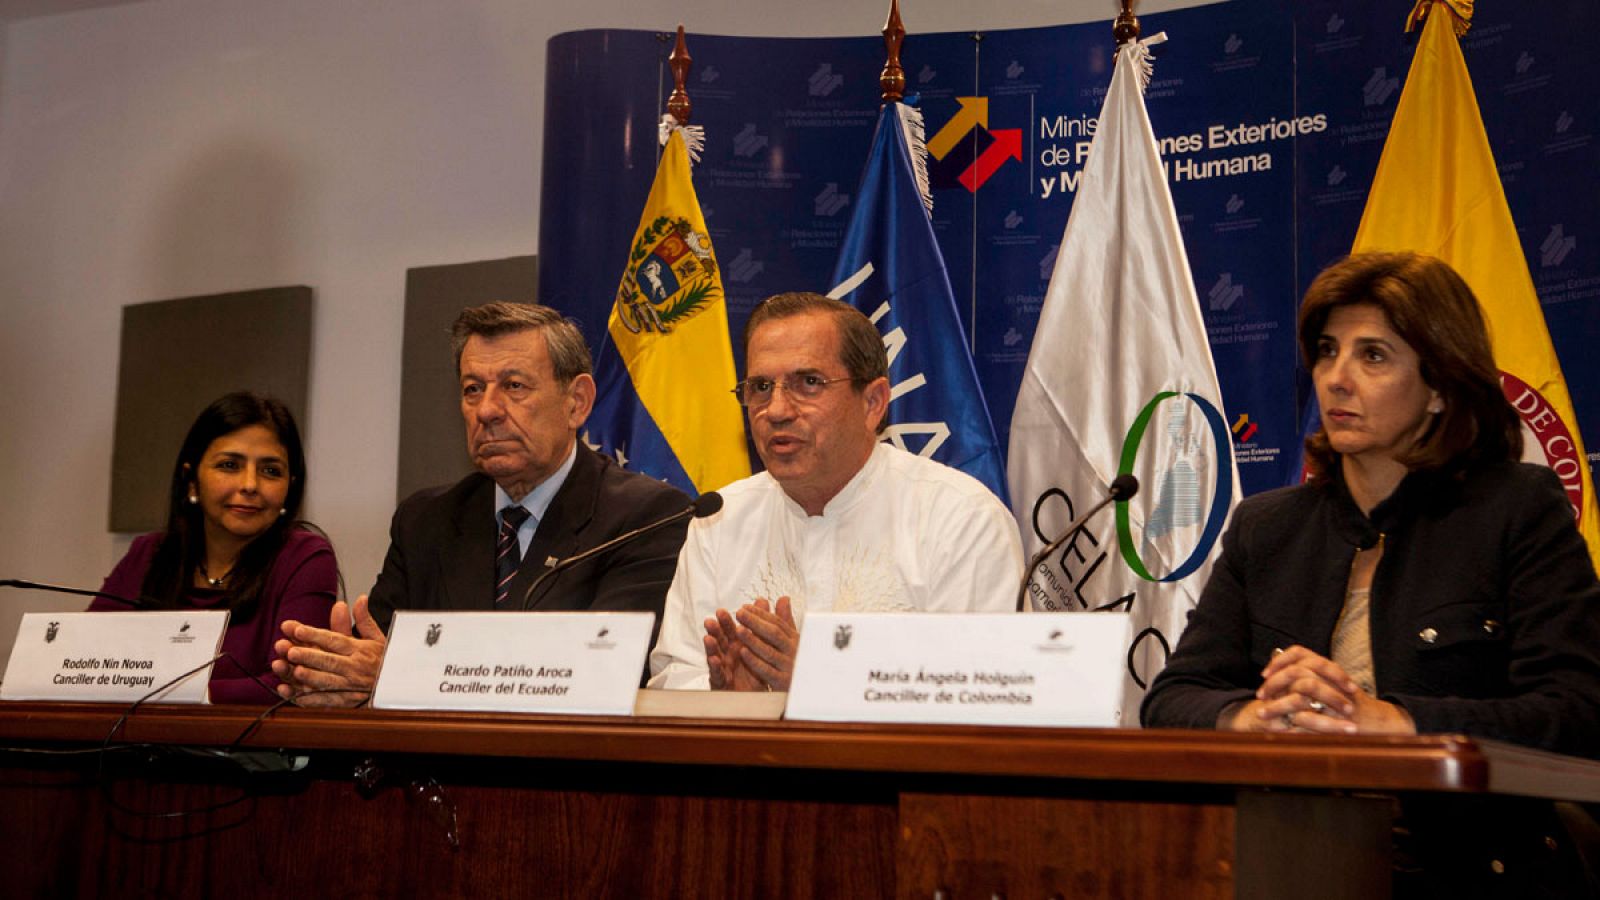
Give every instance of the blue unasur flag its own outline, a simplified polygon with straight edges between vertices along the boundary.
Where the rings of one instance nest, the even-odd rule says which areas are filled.
[[[981,389],[944,262],[930,221],[922,119],[919,112],[901,103],[887,103],[882,111],[833,278],[832,296],[850,303],[867,315],[882,332],[889,360],[891,396],[884,439],[906,450],[960,469],[985,484],[1002,500],[1007,499],[1002,452]]]

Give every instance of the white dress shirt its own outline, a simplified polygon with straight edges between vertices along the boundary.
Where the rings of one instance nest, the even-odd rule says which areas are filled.
[[[863,469],[829,502],[820,516],[809,516],[765,471],[720,490],[725,504],[718,514],[692,521],[668,595],[659,641],[650,656],[651,688],[706,689],[710,685],[703,643],[704,623],[719,607],[731,611],[757,598],[789,597],[798,626],[808,611],[1011,612],[1024,565],[1016,522],[1007,508],[977,480],[957,470],[879,442]]]

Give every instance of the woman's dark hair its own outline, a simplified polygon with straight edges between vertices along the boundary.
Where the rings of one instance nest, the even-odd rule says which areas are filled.
[[[283,403],[273,398],[248,392],[234,392],[217,399],[199,414],[183,441],[172,473],[166,529],[141,587],[142,598],[159,608],[175,608],[186,605],[181,601],[191,585],[193,574],[206,559],[204,514],[200,505],[188,502],[192,484],[197,478],[206,449],[218,438],[257,424],[271,430],[286,451],[290,482],[281,515],[261,534],[245,546],[231,571],[223,600],[238,619],[253,613],[264,587],[267,574],[292,529],[300,526],[298,517],[305,489],[306,469],[302,443],[294,418]]]
[[[1299,312],[1298,339],[1305,366],[1313,371],[1318,357],[1318,344],[1332,310],[1344,306],[1367,304],[1382,310],[1391,328],[1418,353],[1422,381],[1439,394],[1444,404],[1416,445],[1397,460],[1412,470],[1460,471],[1495,462],[1520,459],[1523,442],[1519,417],[1503,395],[1482,310],[1468,285],[1446,262],[1416,253],[1367,253],[1349,256],[1324,269],[1309,287]],[[1320,428],[1306,440],[1307,469],[1315,480],[1335,472],[1339,456],[1331,447],[1325,429]]]

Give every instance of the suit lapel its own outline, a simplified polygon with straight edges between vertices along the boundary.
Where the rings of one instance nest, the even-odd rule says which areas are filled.
[[[455,513],[455,538],[439,549],[442,579],[445,586],[444,609],[485,610],[493,608],[494,576],[494,548],[496,537],[493,503],[494,482],[486,477],[481,477]]]
[[[580,441],[577,445],[573,466],[540,522],[512,586],[513,605],[519,609],[521,598],[528,588],[548,567],[550,560],[561,560],[579,552],[582,533],[593,517],[604,460]],[[554,589],[563,576],[558,575],[544,581],[530,600],[528,609],[569,609],[572,604],[546,603],[560,596]]]

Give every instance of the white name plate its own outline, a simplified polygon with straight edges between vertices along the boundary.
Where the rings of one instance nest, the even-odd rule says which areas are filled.
[[[1126,613],[1064,614],[858,614],[810,612],[802,628],[786,718],[832,721],[1109,727],[1121,724],[1121,699],[1131,623]]]
[[[133,703],[186,671],[200,667],[217,656],[229,617],[228,611],[176,611],[47,613],[24,613],[0,689],[0,699]],[[207,703],[211,669],[207,666],[149,699],[165,703]]]
[[[655,617],[651,612],[451,612],[403,610],[395,612],[382,667],[371,703],[375,708],[496,711],[613,715],[632,715]]]

